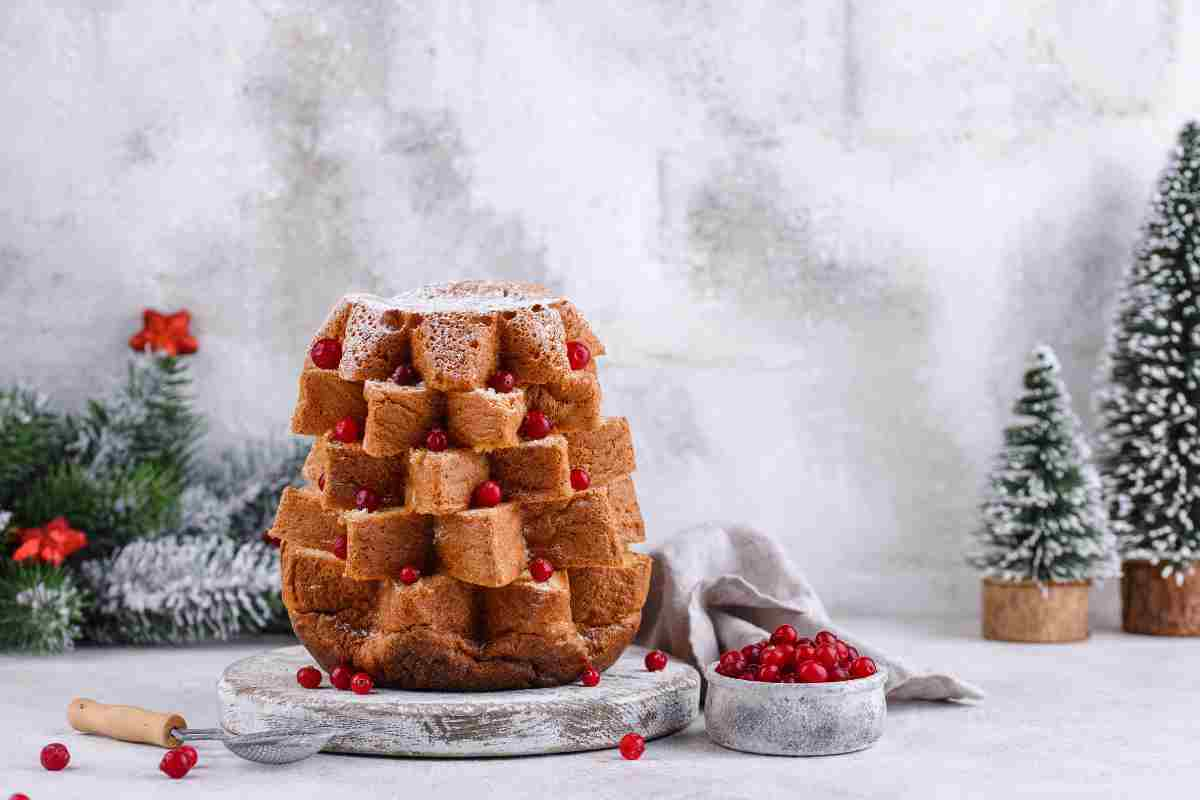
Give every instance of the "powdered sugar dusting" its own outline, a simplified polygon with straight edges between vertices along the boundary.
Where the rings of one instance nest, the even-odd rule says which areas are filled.
[[[545,287],[530,283],[490,281],[461,281],[457,282],[425,286],[396,295],[390,302],[392,306],[408,311],[421,312],[470,312],[485,313],[525,309],[540,304],[546,305],[555,303],[562,299]]]

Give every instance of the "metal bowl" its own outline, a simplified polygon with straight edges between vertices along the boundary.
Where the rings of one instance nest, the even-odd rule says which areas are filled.
[[[708,682],[705,709],[706,726],[709,737],[719,745],[736,750],[764,754],[798,756],[816,756],[848,753],[871,747],[882,735],[886,712],[885,687],[887,674],[883,666],[871,677],[831,683],[803,684],[763,683],[730,678],[716,673],[717,662],[712,662],[705,671]]]

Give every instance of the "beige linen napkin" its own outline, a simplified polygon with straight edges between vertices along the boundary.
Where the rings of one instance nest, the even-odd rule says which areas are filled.
[[[788,623],[796,627],[801,636],[811,636],[821,629],[831,630],[888,669],[888,699],[941,700],[978,700],[985,696],[980,689],[949,674],[920,671],[898,657],[883,652],[832,622],[813,588],[772,538],[752,528],[709,524],[681,532],[653,552],[654,564],[652,584],[638,641],[646,646],[663,649],[700,667],[718,659],[721,651],[765,638],[778,625]]]

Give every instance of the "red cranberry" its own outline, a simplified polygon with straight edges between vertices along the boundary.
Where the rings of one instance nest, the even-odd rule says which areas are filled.
[[[814,661],[808,661],[799,666],[796,673],[798,680],[803,683],[813,683],[824,682],[828,679],[828,674],[825,668],[820,664]]]
[[[342,353],[342,346],[340,341],[330,338],[322,338],[313,344],[310,351],[310,355],[313,362],[319,369],[335,369],[339,364]]]
[[[645,666],[648,671],[662,671],[667,665],[668,661],[668,657],[666,653],[660,650],[653,650],[647,654],[644,660]]]
[[[319,476],[318,483],[318,489],[323,492],[325,488],[325,474],[323,473]]]
[[[333,431],[333,438],[337,441],[348,444],[356,442],[359,438],[360,428],[358,420],[352,416],[347,416],[338,420],[335,424]]]
[[[568,357],[572,370],[580,370],[587,366],[590,360],[591,356],[589,348],[581,342],[575,341],[567,342],[566,348]]]
[[[780,683],[794,684],[798,682],[797,676],[793,673],[783,675],[781,679]]]
[[[374,682],[370,675],[364,672],[359,672],[354,675],[351,680],[351,688],[353,692],[358,695],[365,695],[370,693],[374,687]]]
[[[447,449],[449,443],[447,433],[440,428],[433,428],[426,434],[425,443],[427,449],[434,452],[441,452]]]
[[[554,575],[554,568],[550,561],[544,558],[539,557],[531,560],[529,564],[529,570],[534,581],[541,583],[548,581]]]
[[[337,690],[350,690],[353,674],[347,666],[337,666],[330,674],[330,682]]]
[[[516,379],[513,373],[506,371],[498,371],[492,375],[488,382],[490,388],[499,393],[507,393],[512,391],[516,385]]]
[[[875,662],[870,657],[859,657],[852,662],[849,669],[850,677],[857,678],[864,678],[869,677],[877,672],[877,668]]]
[[[781,645],[775,645],[776,649],[783,654],[784,660],[781,669],[786,672],[794,668],[795,664],[795,647],[789,644],[783,644]]]
[[[549,434],[552,428],[552,425],[549,419],[543,412],[536,410],[530,410],[526,415],[520,427],[520,433],[525,439],[536,440],[540,440]]]
[[[776,683],[780,681],[782,674],[778,666],[771,664],[764,664],[758,668],[756,679],[760,682]]]
[[[762,647],[756,644],[750,644],[745,646],[740,650],[746,665],[758,665]]]
[[[369,488],[363,487],[358,490],[355,495],[355,505],[357,509],[372,512],[378,509],[380,502],[378,494]]]
[[[837,651],[832,645],[822,645],[816,648],[816,661],[827,669],[830,669],[837,665],[838,661]]]
[[[343,535],[335,538],[332,548],[332,552],[338,559],[345,560],[347,557],[347,537]]]
[[[49,771],[59,771],[65,768],[69,764],[70,758],[70,754],[68,749],[63,743],[51,743],[42,748],[40,755],[40,760],[43,767]]]
[[[828,671],[828,682],[837,682],[849,680],[851,676],[848,670],[843,666],[839,665]]]
[[[847,662],[848,658],[848,646],[843,642],[839,640],[834,645],[835,650],[836,650],[839,663]]]
[[[736,674],[742,670],[745,666],[745,658],[739,650],[730,650],[723,653],[720,658],[719,666],[724,667],[728,673]]]
[[[737,677],[739,680],[753,681],[757,680],[757,667],[750,667],[741,672]]]
[[[794,643],[796,647],[805,646],[815,646],[815,644],[811,638],[807,637],[801,637]]]
[[[391,379],[393,383],[400,385],[413,385],[419,382],[420,378],[418,373],[412,365],[405,363],[397,366],[392,374]]]
[[[641,758],[645,750],[645,739],[641,736],[635,733],[629,733],[622,737],[619,743],[619,750],[622,757],[627,760],[637,760]]]
[[[815,635],[814,639],[815,645],[833,645],[838,641],[836,636],[832,633],[826,630],[822,630]]]
[[[181,779],[189,772],[189,759],[177,749],[171,749],[164,754],[160,762],[159,769],[169,777],[176,780]]]
[[[29,796],[22,793],[15,793],[10,796],[9,800],[30,800]]]
[[[860,657],[859,651],[852,646],[847,646],[847,656],[845,660],[847,663],[852,662]]]
[[[600,681],[600,672],[590,665],[583,670],[580,676],[580,680],[583,685],[587,687],[595,687]]]
[[[315,689],[319,687],[322,681],[321,672],[314,667],[310,666],[304,666],[298,670],[296,674],[297,682],[303,687],[307,689]]]
[[[499,504],[502,499],[502,492],[499,484],[494,481],[489,480],[480,484],[474,490],[472,496],[472,506],[479,508],[493,507]]]
[[[787,644],[794,645],[799,638],[796,630],[792,625],[784,624],[775,629],[771,637],[772,644],[779,645]]]
[[[417,582],[421,575],[420,570],[412,566],[407,566],[402,567],[399,574],[399,578],[402,583],[406,585],[411,585]]]
[[[192,746],[184,744],[178,748],[179,752],[184,755],[188,762],[188,768],[189,770],[195,767],[198,762],[198,751]]]
[[[583,491],[589,488],[590,484],[590,477],[586,470],[579,468],[573,468],[570,472],[570,480],[572,488],[576,491]]]
[[[263,532],[261,538],[262,542],[275,548],[279,548],[281,544],[281,540],[272,534],[271,529]]]
[[[816,648],[810,645],[797,645],[795,648],[793,661],[797,668],[805,662],[815,660],[816,656]]]
[[[782,667],[785,660],[784,654],[780,649],[773,646],[768,646],[761,651],[759,659],[759,664],[765,666],[773,666],[778,668]]]

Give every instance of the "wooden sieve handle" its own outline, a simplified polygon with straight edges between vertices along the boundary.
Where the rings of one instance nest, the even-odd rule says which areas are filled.
[[[67,708],[67,721],[76,730],[129,742],[149,744],[167,748],[178,747],[183,743],[172,734],[172,729],[186,729],[187,723],[179,713],[159,713],[133,706],[103,704],[87,698],[74,698]]]

